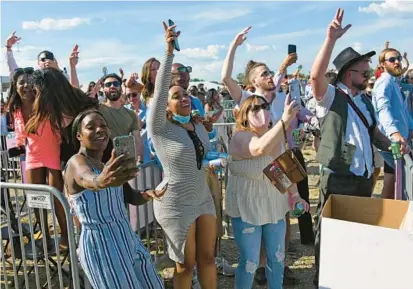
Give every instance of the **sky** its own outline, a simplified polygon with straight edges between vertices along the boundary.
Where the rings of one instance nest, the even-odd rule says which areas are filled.
[[[3,50],[7,38],[13,31],[17,31],[16,35],[22,38],[18,46],[14,47],[16,61],[20,67],[35,66],[38,53],[45,49],[53,52],[61,68],[68,67],[68,58],[74,45],[79,44],[79,56],[78,73],[81,84],[86,85],[89,81],[96,80],[102,75],[102,67],[106,66],[109,72],[118,72],[119,68],[123,68],[126,77],[133,72],[141,73],[143,63],[152,56],[162,61],[165,48],[162,21],[172,19],[181,33],[179,40],[181,51],[175,53],[175,62],[179,62],[193,67],[192,78],[199,78],[211,81],[219,81],[222,65],[229,45],[237,33],[249,25],[253,26],[246,41],[236,52],[233,76],[243,71],[248,60],[263,61],[273,70],[277,69],[287,54],[288,44],[297,44],[298,62],[290,68],[289,72],[293,72],[300,63],[303,67],[303,72],[308,73],[315,57],[325,37],[327,27],[333,18],[337,8],[343,8],[345,12],[343,24],[352,24],[352,28],[338,41],[333,54],[333,58],[344,48],[350,46],[362,53],[372,50],[379,52],[383,49],[385,40],[391,41],[390,46],[408,53],[413,64],[413,0],[403,1],[387,0],[358,2],[352,1],[311,1],[217,2],[213,1],[197,2],[193,1],[179,2],[175,1],[157,2],[94,2],[76,1],[67,2],[59,1],[31,2],[1,1],[1,45]],[[7,65],[2,57],[0,64],[0,75],[4,76],[8,75]],[[373,60],[373,65],[377,65],[377,56]]]

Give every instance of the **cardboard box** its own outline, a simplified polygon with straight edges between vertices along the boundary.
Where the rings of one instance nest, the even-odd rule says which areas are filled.
[[[412,219],[413,202],[377,199],[337,195],[331,195],[322,211],[321,238],[320,265],[319,288],[326,289],[413,289],[413,236]]]

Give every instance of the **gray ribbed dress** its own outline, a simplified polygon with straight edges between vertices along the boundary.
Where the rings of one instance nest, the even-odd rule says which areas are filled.
[[[169,256],[174,262],[184,263],[184,254],[185,242],[189,228],[194,221],[201,215],[216,215],[214,204],[206,179],[206,170],[197,168],[196,155],[194,145],[187,132],[184,128],[167,120],[166,113],[171,76],[173,55],[166,55],[157,74],[154,97],[151,103],[151,111],[149,115],[150,131],[156,153],[164,169],[164,177],[168,179],[168,189],[161,201],[154,201],[154,212],[157,220],[164,230],[167,239]],[[195,124],[195,131],[202,142],[206,153],[211,149],[207,132],[202,124]]]

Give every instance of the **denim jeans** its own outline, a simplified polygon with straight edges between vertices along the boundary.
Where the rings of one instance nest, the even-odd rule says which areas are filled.
[[[251,225],[242,221],[241,218],[232,218],[232,222],[235,240],[239,249],[240,254],[240,258],[235,277],[235,289],[251,289],[254,280],[255,272],[259,265],[261,240],[263,240],[267,259],[266,274],[269,289],[282,289],[284,269],[285,247],[285,242],[286,224],[285,219],[281,220],[276,224],[267,224],[260,226]]]

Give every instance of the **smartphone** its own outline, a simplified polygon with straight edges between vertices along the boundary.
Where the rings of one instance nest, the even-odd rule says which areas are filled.
[[[119,136],[114,138],[113,141],[113,145],[115,152],[115,156],[117,157],[123,154],[124,154],[126,159],[131,159],[136,160],[136,149],[135,140],[133,136],[131,135],[126,135],[124,136]]]
[[[178,44],[178,39],[175,39],[173,42],[173,43],[175,50],[180,51],[179,42]],[[175,24],[170,18],[168,21],[168,25],[171,26],[175,25]],[[175,29],[172,30],[175,32]]]
[[[296,47],[296,45],[289,44],[288,47],[288,54],[292,54],[297,52]]]

